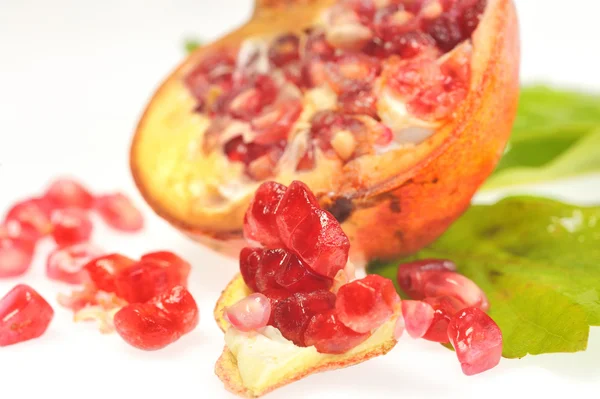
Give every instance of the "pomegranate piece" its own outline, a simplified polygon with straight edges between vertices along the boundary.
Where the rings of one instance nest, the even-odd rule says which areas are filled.
[[[299,346],[306,346],[304,336],[305,331],[312,317],[319,314],[326,312],[334,308],[335,304],[335,295],[328,291],[321,290],[308,293],[297,293],[292,295],[287,298],[276,303],[273,309],[273,324],[282,334],[287,339]]]
[[[158,251],[143,255],[140,260],[142,263],[153,263],[158,265],[169,270],[171,280],[177,285],[187,287],[188,279],[191,269],[191,265],[187,261],[170,251]]]
[[[6,222],[15,221],[19,222],[23,226],[29,228],[29,231],[33,233],[32,239],[36,240],[50,233],[52,229],[50,218],[51,206],[47,200],[42,198],[34,198],[20,202],[13,206],[8,212],[5,219]]]
[[[278,226],[275,221],[275,210],[286,191],[285,186],[275,182],[266,182],[261,184],[255,193],[253,198],[245,215],[244,224],[244,235],[246,239],[258,242],[264,246],[270,248],[282,247],[283,244],[279,236]]]
[[[262,257],[264,250],[260,248],[245,247],[241,250],[239,258],[240,266],[240,271],[246,285],[253,291],[258,291],[258,288],[256,284],[256,275],[260,261]]]
[[[258,144],[270,144],[278,142],[282,140],[287,140],[289,132],[294,124],[298,119],[302,112],[302,103],[297,100],[292,100],[273,105],[267,109],[260,115],[252,119],[251,124],[252,128],[256,135],[254,142]]]
[[[389,42],[401,35],[418,29],[419,27],[418,18],[416,18],[415,14],[406,9],[402,4],[392,4],[379,9],[374,16],[373,24],[374,32],[378,38],[385,42]]]
[[[350,90],[342,92],[338,98],[338,103],[340,108],[344,113],[354,115],[367,115],[376,118],[377,116],[377,111],[376,107],[377,99],[376,95],[369,89],[360,89],[356,90]]]
[[[308,33],[303,50],[303,59],[316,59],[329,60],[334,58],[335,54],[335,49],[330,45],[326,39],[325,33],[321,30],[313,29]]]
[[[485,311],[489,309],[489,303],[485,294],[473,281],[464,276],[454,272],[440,272],[433,273],[425,277],[424,282],[424,293],[426,297],[448,296],[455,297],[467,307],[478,307]]]
[[[470,37],[479,24],[479,23],[487,5],[487,0],[466,0],[462,1],[458,1],[457,4],[462,7],[461,11],[458,15],[458,21],[463,38],[467,38]]]
[[[429,329],[432,323],[434,316],[434,310],[432,306],[426,302],[410,300],[404,300],[402,303],[402,310],[406,331],[413,338],[422,338]]]
[[[316,198],[304,183],[295,180],[290,185],[275,212],[277,225],[279,229],[280,236],[284,244],[297,255],[316,273],[331,278],[335,277],[338,271],[344,268],[347,262],[350,242],[338,222],[330,213],[320,209]]]
[[[226,109],[229,114],[235,118],[248,121],[259,114],[266,106],[274,102],[278,93],[278,88],[275,82],[269,76],[263,75],[257,75],[247,86],[241,89],[239,93],[228,93],[227,96],[235,95],[232,99],[227,101]]]
[[[171,272],[166,268],[152,262],[140,261],[125,269],[119,271],[115,277],[115,284],[117,296],[130,303],[143,303],[148,301],[154,297],[163,293],[179,283],[178,278],[179,276]]]
[[[56,249],[49,254],[46,264],[46,274],[51,279],[64,282],[70,284],[82,284],[88,277],[87,271],[84,268],[90,261],[102,255],[103,251],[91,243],[81,243]]]
[[[290,33],[282,35],[275,39],[269,48],[268,55],[270,62],[276,67],[282,67],[294,61],[298,60],[300,56],[299,51],[299,46],[300,40],[298,36]]]
[[[447,334],[459,360],[464,374],[469,375],[477,374],[488,370],[496,366],[500,361],[502,354],[502,334],[500,329],[496,323],[483,311],[475,307],[471,307],[462,310],[453,317],[448,326]]]
[[[231,89],[233,72],[235,64],[235,58],[234,54],[226,49],[209,52],[194,70],[186,76],[184,82],[192,94],[198,101],[198,111],[202,112],[205,109],[207,101],[206,97],[212,88],[223,92]]]
[[[16,286],[0,300],[0,346],[6,346],[33,339],[40,337],[46,330],[53,318],[54,312],[51,306],[32,288],[26,285],[21,284]]]
[[[126,232],[135,232],[141,230],[144,225],[144,220],[140,211],[136,208],[128,197],[120,193],[100,196],[95,199],[94,205],[99,214],[107,224],[115,229]]]
[[[290,255],[288,261],[281,265],[280,269],[275,274],[275,282],[280,286],[293,293],[300,292],[310,292],[320,290],[329,290],[333,283],[333,279],[316,274],[309,269],[304,262],[295,255]]]
[[[129,258],[119,254],[110,254],[95,258],[86,264],[84,268],[97,289],[102,291],[114,293],[116,289],[115,277],[119,272],[132,266],[135,262]]]
[[[159,309],[165,312],[169,318],[174,324],[177,331],[182,335],[190,332],[195,329],[199,322],[199,312],[198,307],[191,293],[183,286],[178,285],[172,288],[168,291],[152,299],[150,303],[154,305]]]
[[[267,325],[271,315],[271,301],[264,295],[259,293],[255,293],[239,301],[226,309],[226,316],[232,326],[241,331],[247,332],[259,330]]]
[[[276,282],[276,276],[280,270],[289,262],[292,255],[286,249],[273,249],[271,250],[265,250],[262,255],[257,269],[255,278],[257,289],[261,292],[270,288],[283,288]]]
[[[114,325],[117,332],[125,341],[136,348],[149,351],[161,349],[176,341],[181,336],[175,325],[169,318],[166,313],[152,304],[143,304],[137,303],[125,306],[114,315]]]
[[[20,224],[15,221],[10,221],[3,225],[0,225],[0,278],[18,276],[24,274],[29,268],[32,262],[35,248],[35,241],[31,241],[20,237]]]
[[[402,315],[400,315],[397,319],[394,329],[394,339],[399,340],[402,336],[405,330],[405,321]]]
[[[88,209],[92,208],[94,201],[92,194],[80,183],[73,179],[63,178],[55,181],[49,186],[46,192],[45,197],[54,209],[74,208],[83,209]]]
[[[77,208],[69,208],[67,209],[58,209],[52,212],[51,216],[52,228],[52,236],[59,247],[67,246],[86,241],[88,241],[91,236],[93,227],[92,222],[86,212]]]
[[[274,326],[274,310],[276,305],[281,301],[286,299],[292,295],[291,293],[283,289],[267,289],[261,293],[266,296],[269,300],[271,305],[271,311],[269,320],[268,325]]]
[[[335,311],[329,311],[329,312],[318,314],[312,317],[306,328],[304,335],[304,341],[306,346],[315,346],[318,352],[329,354],[342,354],[355,347],[366,340],[370,335],[370,333],[358,333],[347,327],[337,319]]]
[[[429,328],[423,336],[423,338],[431,341],[443,343],[449,342],[447,333],[448,325],[452,317],[459,311],[466,307],[460,301],[452,297],[446,296],[439,297],[425,298],[424,301],[432,307],[434,311],[433,319]]]
[[[432,273],[435,273],[443,271],[456,271],[456,265],[451,261],[443,259],[425,259],[423,260],[414,261],[399,265],[397,273],[397,280],[401,290],[413,299],[422,299],[426,296],[424,292],[424,285],[426,277]]]
[[[457,19],[449,14],[441,14],[438,18],[424,22],[424,29],[435,41],[437,45],[442,51],[447,52],[451,50],[462,41],[465,39],[461,31],[461,28]]]
[[[349,54],[340,57],[333,62],[326,63],[325,71],[327,82],[334,91],[339,94],[351,90],[368,87],[371,85],[380,72],[379,60],[363,54]]]
[[[393,314],[395,309],[400,304],[400,299],[391,280],[385,278],[377,275],[370,275],[362,279],[353,281],[341,287],[338,292],[335,307],[338,320],[346,326],[354,331],[361,333],[367,333],[379,327],[389,320]]]

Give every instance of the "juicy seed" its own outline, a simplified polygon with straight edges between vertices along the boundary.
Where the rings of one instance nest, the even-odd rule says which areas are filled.
[[[449,342],[447,331],[449,322],[455,314],[465,307],[460,301],[452,297],[444,296],[443,297],[425,298],[424,301],[432,307],[434,311],[433,319],[429,328],[423,337],[424,339],[436,342],[445,343]]]
[[[350,329],[340,322],[333,310],[326,313],[318,314],[312,317],[306,328],[304,335],[304,341],[306,346],[315,346],[318,352],[329,354],[339,354],[344,353],[355,347],[366,340],[370,335],[370,333],[359,333]]]
[[[181,335],[177,330],[174,324],[168,317],[166,313],[155,306],[151,304],[143,304],[138,303],[125,306],[115,314],[114,319],[115,328],[118,334],[129,344],[139,349],[149,351],[161,349],[176,341]]]
[[[282,247],[282,243],[279,234],[275,220],[275,211],[281,199],[284,195],[286,191],[286,187],[276,182],[265,182],[257,189],[246,213],[244,221],[244,235],[246,239],[258,242],[264,246],[270,248]]]
[[[464,276],[454,272],[441,272],[428,275],[424,281],[424,293],[426,297],[449,296],[454,297],[461,301],[466,307],[478,307],[485,311],[489,309],[489,303],[485,294],[473,281]]]
[[[462,33],[457,21],[448,14],[442,14],[441,16],[431,21],[425,22],[425,29],[428,34],[431,35],[440,49],[445,52],[452,50],[456,45],[460,43],[463,39]]]
[[[6,346],[33,339],[40,337],[46,330],[54,316],[54,312],[51,306],[32,288],[26,285],[21,284],[16,286],[0,300],[0,346]]]
[[[90,243],[85,242],[61,248],[57,248],[49,254],[46,264],[46,274],[51,279],[64,282],[70,284],[80,284],[86,281],[88,277],[87,271],[84,268],[88,263],[99,256],[103,255],[104,251]]]
[[[118,272],[115,278],[116,295],[130,303],[143,303],[148,301],[154,297],[164,293],[173,287],[181,284],[179,271],[168,267],[164,267],[156,263],[141,260],[129,267]]]
[[[44,197],[52,204],[52,208],[59,209],[69,208],[88,209],[92,208],[94,200],[93,196],[90,193],[82,184],[72,179],[65,178],[54,181],[48,188]]]
[[[94,204],[95,208],[106,223],[115,229],[126,232],[136,232],[141,230],[144,225],[144,220],[142,214],[134,205],[128,197],[120,193],[115,194],[105,195],[96,198]]]
[[[407,333],[413,338],[417,339],[423,337],[430,327],[434,317],[434,310],[432,306],[426,302],[409,300],[404,300],[402,303],[402,312]]]
[[[296,255],[291,255],[288,262],[285,263],[275,274],[275,282],[280,286],[293,293],[300,292],[308,292],[320,290],[327,290],[333,285],[333,280],[329,278],[313,273]]]
[[[191,269],[190,263],[177,255],[169,251],[156,251],[158,252],[147,253],[140,258],[140,261],[146,263],[151,263],[156,264],[168,270],[171,280],[174,285],[180,285],[187,288],[188,279]]]
[[[402,315],[400,315],[397,320],[394,329],[394,339],[399,340],[402,336],[404,332],[405,328],[405,321]]]
[[[76,208],[68,208],[66,209],[58,209],[52,212],[51,216],[52,228],[52,236],[59,247],[62,247],[86,241],[91,237],[93,226],[92,222],[87,214],[84,210]]]
[[[413,299],[422,299],[426,296],[424,292],[424,280],[429,274],[444,271],[456,271],[456,266],[452,261],[441,259],[425,259],[402,264],[400,265],[397,272],[397,277],[398,283],[403,292],[410,296]]]
[[[14,238],[4,234],[0,231],[0,278],[20,276],[26,272],[31,265],[34,253],[35,243],[21,238],[15,237]],[[5,226],[0,226],[1,230]]]
[[[199,312],[197,304],[190,292],[184,286],[178,285],[172,288],[168,291],[152,299],[150,303],[155,305],[159,309],[165,312],[169,318],[174,323],[176,330],[183,335],[188,333],[195,329],[199,322]]]
[[[286,249],[274,249],[270,250],[265,250],[258,265],[255,280],[259,292],[272,288],[283,288],[277,283],[276,274],[289,263],[292,255]]]
[[[259,330],[267,325],[271,315],[271,304],[269,299],[264,294],[256,293],[248,296],[239,301],[235,304],[226,309],[226,316],[232,325],[232,326],[241,331],[247,332]]]
[[[246,285],[253,291],[258,291],[258,288],[256,284],[256,275],[260,261],[265,250],[258,248],[246,247],[241,250],[239,258],[240,267],[240,271]]]
[[[119,271],[131,267],[135,262],[129,258],[119,254],[109,254],[93,259],[84,266],[84,270],[88,273],[89,277],[97,289],[107,292],[114,293],[116,292],[116,287],[115,278]]]
[[[293,294],[283,289],[268,289],[262,292],[269,300],[271,305],[271,312],[269,320],[268,325],[274,326],[274,310],[276,306],[279,302],[288,298]]]
[[[502,334],[500,329],[496,323],[486,314],[481,310],[477,308],[471,307],[462,310],[453,317],[449,324],[447,332],[449,339],[455,350],[462,367],[463,373],[470,376],[476,374],[486,371],[496,366],[500,361],[502,354]]]
[[[5,222],[15,221],[19,222],[22,226],[26,227],[35,232],[35,238],[36,240],[50,233],[52,229],[52,226],[50,220],[50,204],[46,199],[34,198],[17,203],[11,208],[6,215]]]
[[[299,59],[299,46],[300,40],[298,36],[294,34],[284,34],[275,39],[270,48],[268,54],[269,59],[272,64],[277,67],[281,67]]]
[[[336,303],[336,311],[339,321],[352,330],[361,333],[367,333],[379,327],[389,320],[393,314],[395,309],[400,304],[400,299],[391,280],[382,277],[377,275],[370,275],[362,279],[353,281],[341,287],[338,292]]]

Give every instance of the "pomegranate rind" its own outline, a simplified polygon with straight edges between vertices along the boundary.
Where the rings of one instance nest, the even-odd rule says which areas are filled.
[[[244,383],[240,374],[235,356],[229,349],[225,347],[215,366],[215,372],[224,384],[227,390],[241,396],[251,398],[259,397],[278,388],[315,373],[342,368],[364,362],[374,357],[386,354],[394,347],[397,341],[394,337],[394,333],[397,320],[401,313],[399,309],[386,323],[372,333],[370,338],[344,354],[334,355],[317,353],[311,358],[315,361],[280,372],[280,378],[270,380],[259,386],[248,387]],[[225,309],[251,293],[250,289],[246,286],[241,275],[237,274],[222,293],[215,308],[214,315],[219,328],[224,332],[231,326],[224,317]]]

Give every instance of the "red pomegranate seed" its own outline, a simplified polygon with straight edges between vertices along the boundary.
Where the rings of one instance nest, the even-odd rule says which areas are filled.
[[[25,273],[29,268],[33,258],[35,247],[35,242],[21,236],[22,232],[20,223],[14,220],[12,220],[0,226],[0,278],[20,276]]]
[[[274,40],[268,52],[268,56],[271,63],[276,67],[280,68],[298,59],[299,59],[299,46],[300,40],[298,36],[294,34],[284,34]]]
[[[258,266],[255,279],[257,288],[261,292],[270,288],[283,288],[276,282],[276,276],[281,269],[288,263],[293,255],[289,253],[286,249],[274,249],[270,250],[265,250],[262,256]]]
[[[329,354],[342,354],[355,347],[366,340],[370,335],[370,333],[358,333],[350,329],[340,322],[334,311],[328,311],[330,312],[318,314],[311,319],[306,328],[304,335],[304,341],[306,346],[315,346],[318,352]]]
[[[51,306],[32,288],[26,285],[21,284],[16,286],[0,300],[0,346],[6,346],[33,339],[40,337],[46,330],[54,316],[54,312]]]
[[[272,146],[261,145],[254,143],[245,143],[242,137],[238,136],[226,143],[224,147],[224,151],[230,161],[235,162],[241,162],[247,165],[268,153]]]
[[[264,295],[259,293],[255,293],[239,301],[235,304],[227,308],[226,312],[226,316],[232,326],[241,331],[245,332],[258,330],[266,326],[269,320],[271,313],[271,304],[269,299]]]
[[[283,145],[271,145],[267,152],[260,157],[252,161],[247,165],[246,174],[251,178],[257,181],[265,180],[275,175],[276,166],[283,154],[286,142],[282,141]]]
[[[152,299],[150,303],[154,305],[159,309],[165,312],[169,318],[174,324],[177,331],[182,335],[190,332],[195,329],[199,322],[199,312],[197,304],[190,292],[183,286],[179,285],[173,287],[168,291]]]
[[[202,103],[204,102],[205,98],[209,91],[211,85],[216,85],[225,90],[230,89],[232,84],[232,75],[235,64],[235,58],[231,52],[225,49],[218,51],[214,51],[207,54],[194,70],[186,76],[184,82],[194,97]]]
[[[463,40],[464,40],[458,21],[452,16],[448,14],[443,14],[433,20],[425,21],[423,27],[424,31],[430,35],[435,41],[438,46],[442,51],[447,52],[451,50]]]
[[[167,269],[170,273],[172,282],[176,285],[180,285],[187,288],[188,278],[191,271],[191,264],[177,255],[169,251],[156,251],[158,252],[147,253],[141,257],[140,261],[144,263],[153,263]]]
[[[471,307],[462,310],[453,317],[449,324],[447,332],[449,339],[455,350],[462,367],[463,373],[470,376],[476,374],[486,371],[496,366],[500,361],[502,354],[502,334],[500,329],[496,323],[486,314],[480,309]]]
[[[413,299],[422,299],[426,296],[424,292],[424,283],[425,277],[432,273],[435,273],[445,271],[456,271],[456,266],[452,261],[441,259],[425,259],[402,264],[400,265],[397,272],[397,277],[398,283],[403,292],[405,293]]]
[[[269,300],[271,305],[271,311],[269,320],[268,325],[274,326],[274,310],[277,304],[281,301],[286,299],[291,296],[291,293],[283,289],[267,289],[261,293],[266,296]]]
[[[250,120],[255,117],[268,105],[274,102],[278,94],[279,88],[273,79],[266,75],[258,75],[249,83],[249,87],[244,89],[230,101],[227,107],[229,112],[233,117],[244,120]]]
[[[151,262],[140,261],[125,269],[118,272],[115,278],[116,295],[130,303],[143,303],[148,301],[154,297],[164,293],[171,288],[179,284],[179,277],[178,273],[155,263]]]
[[[119,254],[110,254],[95,258],[86,264],[84,268],[97,289],[103,291],[112,293],[116,292],[115,278],[119,271],[129,268],[135,263],[132,259]]]
[[[246,213],[244,221],[244,235],[246,239],[258,242],[264,246],[270,248],[275,248],[283,246],[275,219],[275,210],[281,199],[286,191],[286,187],[276,182],[265,182],[257,189]]]
[[[45,197],[51,204],[53,208],[58,209],[70,208],[89,209],[93,206],[94,198],[84,186],[75,180],[66,178],[54,181],[49,187],[46,192]]]
[[[33,199],[22,201],[13,206],[8,212],[5,219],[6,222],[15,221],[19,222],[23,227],[28,227],[32,233],[35,229],[36,234],[34,238],[38,239],[50,233],[52,229],[52,226],[50,220],[51,205],[46,199],[38,198],[33,198]]]
[[[384,44],[383,48],[387,56],[397,55],[404,59],[411,58],[424,54],[429,53],[437,55],[439,50],[436,50],[435,42],[431,36],[422,32],[412,31],[408,32],[402,33],[394,37],[389,41]]]
[[[425,298],[424,301],[432,307],[434,311],[433,319],[429,328],[423,337],[425,339],[436,342],[445,343],[449,342],[447,332],[448,324],[453,316],[459,311],[465,307],[460,301],[452,297],[444,296],[442,297]]]
[[[273,307],[273,324],[282,334],[287,339],[299,346],[305,346],[304,335],[306,329],[312,317],[330,310],[334,308],[335,304],[335,295],[331,292],[322,290],[308,293],[297,293],[292,295],[286,299],[280,301]]]
[[[361,333],[367,333],[379,327],[389,320],[393,314],[395,309],[400,304],[400,299],[391,280],[385,278],[377,275],[370,275],[362,279],[353,281],[341,287],[338,291],[335,310],[339,321],[352,330]]]
[[[335,50],[327,41],[324,32],[316,29],[309,32],[307,36],[303,52],[303,58],[306,59],[316,58],[321,59],[332,59],[335,54]]]
[[[399,340],[402,336],[404,332],[405,328],[405,321],[402,315],[400,315],[397,320],[394,329],[394,339]]]
[[[344,113],[354,115],[367,115],[373,117],[377,117],[377,111],[376,107],[377,101],[377,96],[369,89],[364,90],[351,90],[342,92],[338,98],[339,107]]]
[[[39,237],[39,233],[35,228],[30,225],[21,223],[17,220],[13,219],[7,221],[3,224],[0,224],[0,238],[6,238],[17,239],[23,241],[23,243],[29,243],[29,245],[33,250]]]
[[[478,26],[487,5],[487,0],[465,0],[463,1],[458,1],[462,9],[459,14],[458,21],[461,31],[463,39],[469,38]]]
[[[380,72],[380,62],[374,58],[360,54],[349,54],[339,58],[334,62],[327,63],[325,69],[327,82],[337,94],[347,91],[355,91],[369,86],[373,82]]]
[[[141,230],[144,225],[144,220],[142,214],[133,204],[130,199],[123,194],[117,193],[118,194],[105,195],[95,198],[95,207],[100,215],[108,225],[118,230],[126,232],[135,232]]]
[[[180,337],[180,333],[176,328],[175,324],[168,316],[166,312],[161,310],[152,304],[143,304],[137,303],[125,306],[115,314],[114,319],[115,328],[118,334],[129,344],[139,349],[151,351],[161,349],[176,341]]]
[[[315,166],[315,150],[313,142],[310,140],[304,153],[300,158],[296,167],[296,171],[304,171],[313,170]]]
[[[478,307],[485,311],[489,308],[489,303],[485,294],[473,281],[464,276],[454,272],[440,272],[433,273],[425,277],[424,282],[424,293],[426,297],[447,296],[455,297],[468,307]]]
[[[62,247],[86,241],[91,237],[93,226],[88,214],[84,210],[76,208],[69,208],[67,209],[58,209],[52,212],[51,219],[53,229],[52,230],[52,236],[59,247]]]
[[[91,260],[104,254],[102,250],[90,243],[79,243],[74,245],[55,249],[48,255],[46,266],[46,273],[49,278],[71,284],[81,284],[87,279],[88,275],[84,268]]]
[[[333,283],[333,279],[316,274],[309,269],[296,255],[291,255],[288,261],[284,263],[281,267],[275,274],[275,282],[280,286],[293,293],[300,292],[310,292],[320,290],[329,290]]]
[[[429,329],[432,323],[434,316],[434,309],[428,303],[420,301],[404,300],[402,303],[402,309],[406,331],[413,338],[422,338]]]
[[[259,264],[263,254],[264,250],[260,248],[256,248],[246,247],[241,250],[239,259],[240,265],[240,271],[246,285],[253,291],[258,291],[256,284],[256,275]]]
[[[302,102],[293,100],[274,105],[252,120],[251,125],[256,135],[254,142],[258,144],[270,144],[278,142],[282,140],[286,140],[293,125],[297,120],[302,112]]]
[[[339,223],[330,213],[320,209],[316,198],[304,183],[295,180],[290,185],[281,200],[276,210],[276,220],[281,239],[286,246],[296,254],[316,273],[330,278],[334,278],[339,269],[343,269],[347,263],[350,243]]]

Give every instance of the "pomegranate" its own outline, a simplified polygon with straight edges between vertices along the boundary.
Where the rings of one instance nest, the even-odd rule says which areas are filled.
[[[485,294],[473,281],[462,275],[452,272],[441,272],[434,273],[425,280],[424,289],[425,295],[429,297],[444,296],[451,296],[456,298],[461,302],[468,307],[477,307],[486,312],[489,307],[489,303]]]
[[[121,193],[105,195],[95,198],[94,205],[95,208],[106,223],[110,226],[118,230],[126,232],[135,232],[143,229],[144,221],[141,212],[136,208],[128,197]]]
[[[90,209],[93,205],[94,199],[91,193],[80,183],[73,179],[67,178],[62,178],[54,181],[48,188],[46,192],[45,197],[54,209],[74,208],[83,209]]]
[[[52,236],[59,247],[67,246],[86,241],[88,241],[91,236],[93,227],[92,223],[86,212],[76,208],[68,208],[54,210],[51,215],[52,229]]]
[[[83,269],[91,260],[102,255],[103,251],[94,245],[89,243],[81,243],[70,246],[56,249],[49,254],[46,264],[46,273],[49,278],[71,284],[82,284],[87,278],[87,272]]]
[[[370,333],[358,333],[347,327],[341,322],[334,311],[319,314],[313,317],[308,324],[304,333],[304,340],[307,346],[315,346],[320,353],[339,354],[346,352],[364,341],[369,337]]]
[[[424,301],[432,307],[434,311],[433,318],[429,328],[422,337],[428,340],[443,343],[449,342],[447,331],[449,322],[455,314],[465,307],[463,303],[453,297],[445,296],[437,297],[425,298]]]
[[[255,293],[241,300],[227,309],[226,312],[226,316],[231,325],[241,331],[246,331],[259,330],[267,325],[271,315],[271,303],[268,297],[259,293]]]
[[[277,224],[283,235],[264,230],[260,214],[244,222],[244,214],[254,191],[264,179],[286,184],[299,179],[315,192],[317,201],[340,221],[352,245],[351,257],[359,265],[372,258],[387,259],[414,252],[433,241],[468,207],[472,195],[495,167],[510,133],[518,98],[519,42],[515,9],[512,0],[435,1],[257,0],[257,9],[249,23],[220,40],[196,50],[159,88],[138,125],[131,149],[131,168],[137,185],[146,200],[157,213],[195,239],[236,255],[239,247],[221,243],[242,244],[242,233],[270,249],[281,248],[280,239],[317,273],[335,277],[324,265],[332,259],[306,259],[283,225]],[[293,211],[280,216],[283,224],[294,221]],[[303,226],[295,234],[307,234]]]
[[[33,339],[40,337],[47,329],[54,316],[54,312],[51,306],[32,288],[26,285],[21,284],[16,286],[0,300],[0,346],[6,346]]]
[[[397,273],[397,280],[402,291],[414,299],[423,299],[426,295],[424,291],[424,280],[433,273],[444,271],[456,271],[456,266],[452,261],[441,259],[424,259],[399,265]]]
[[[47,199],[43,198],[35,198],[23,201],[16,204],[10,209],[6,215],[5,220],[6,223],[13,221],[16,221],[30,232],[32,239],[36,240],[50,233],[52,229],[50,219],[51,205]]]
[[[32,240],[28,233],[24,233],[22,224],[15,220],[11,220],[0,226],[0,278],[7,277],[14,277],[24,274],[29,268],[33,258],[35,247],[35,239]],[[35,235],[37,235],[37,230],[35,230]]]
[[[85,265],[84,269],[88,274],[90,279],[98,290],[101,290],[107,292],[116,292],[116,287],[115,278],[119,271],[131,267],[135,262],[129,258],[119,254],[110,254],[95,258]]]
[[[413,338],[421,338],[429,330],[434,318],[434,309],[430,304],[420,301],[404,300],[402,303],[402,312],[407,333]]]

